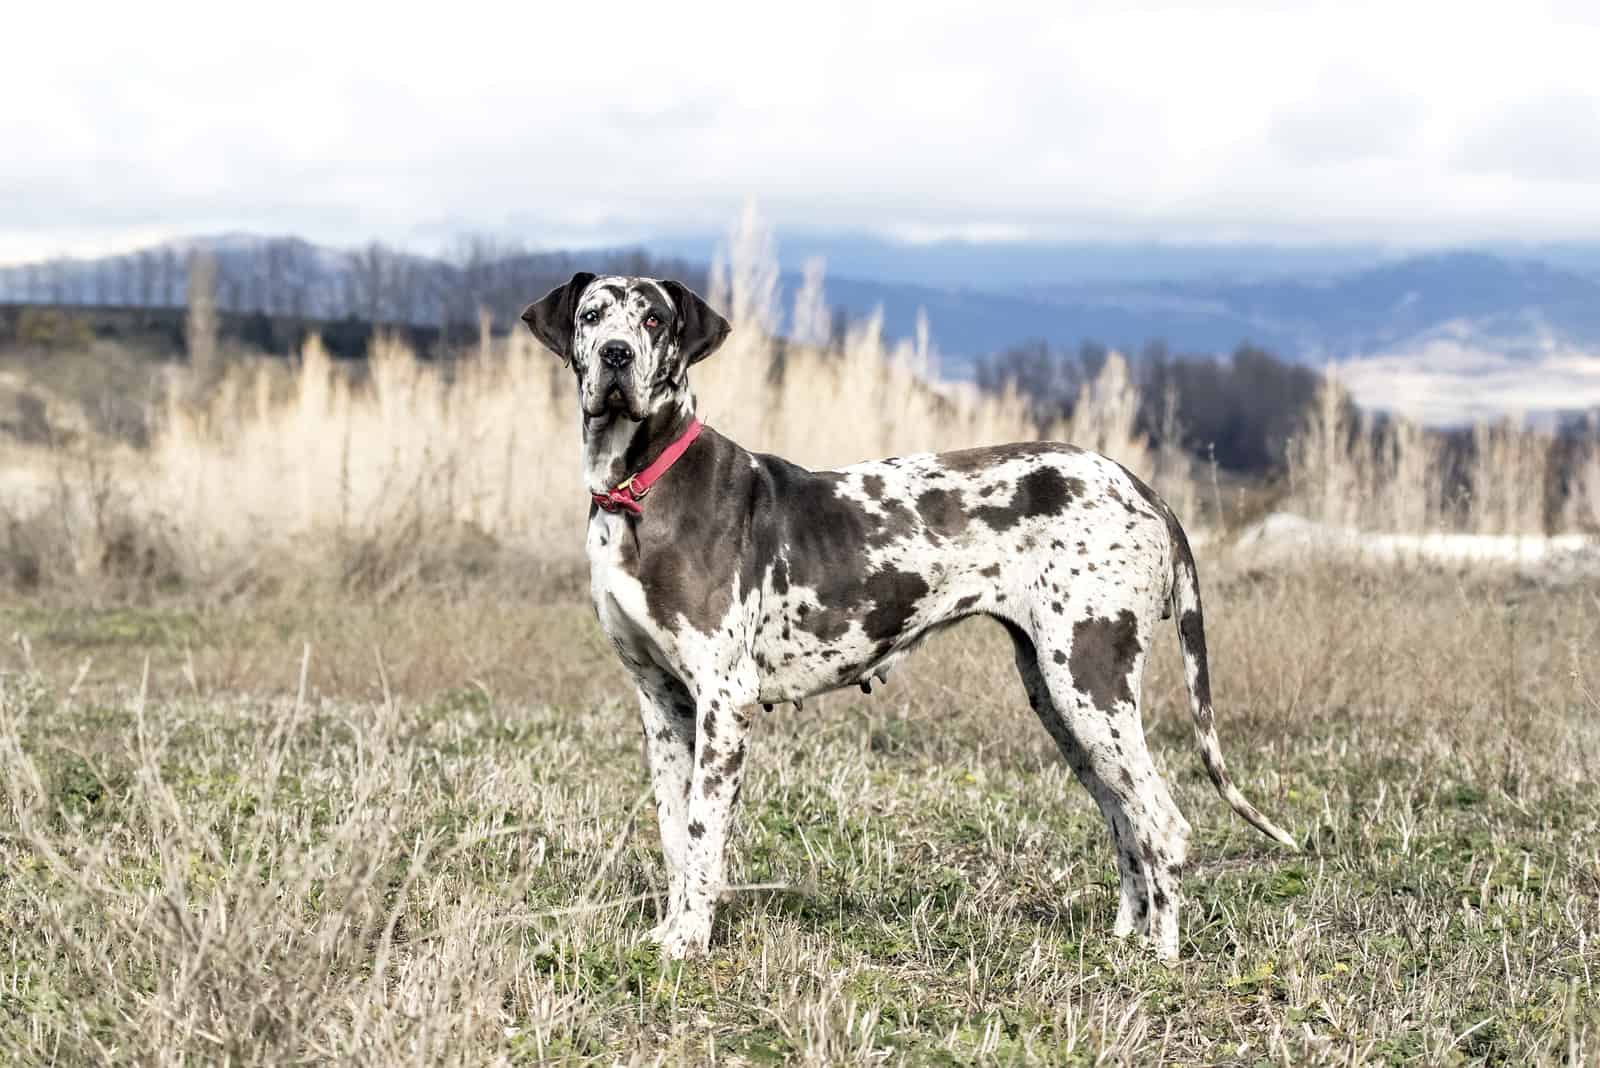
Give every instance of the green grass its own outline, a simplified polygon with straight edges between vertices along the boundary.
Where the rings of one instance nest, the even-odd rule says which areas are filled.
[[[418,686],[394,684],[426,650],[398,641],[417,605],[320,611],[264,606],[246,633],[197,609],[12,611],[6,624],[29,637],[34,670],[16,660],[0,684],[0,932],[0,1050],[21,1063],[1022,1064],[1594,1063],[1600,1056],[1600,744],[1591,670],[1579,653],[1593,648],[1599,612],[1590,594],[1412,577],[1328,574],[1299,579],[1239,574],[1209,598],[1222,740],[1242,789],[1307,845],[1290,856],[1245,827],[1214,795],[1191,748],[1172,650],[1161,651],[1146,684],[1151,743],[1194,830],[1177,966],[1108,935],[1117,904],[1114,866],[1098,814],[1025,709],[1002,634],[974,626],[936,642],[872,697],[848,692],[762,717],[731,854],[734,883],[706,961],[667,965],[637,939],[654,923],[660,864],[633,708],[582,605],[570,601],[495,618],[516,633],[546,636],[525,654],[550,664],[543,676],[496,655]],[[298,657],[277,666],[260,690],[139,683],[149,656],[152,680],[250,641],[303,649],[306,633],[386,633],[387,700],[370,650],[314,647],[307,699],[296,701]],[[72,663],[88,647],[125,674],[77,679]]]

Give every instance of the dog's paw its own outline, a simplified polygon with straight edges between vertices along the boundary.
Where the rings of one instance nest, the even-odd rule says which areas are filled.
[[[649,939],[658,945],[663,956],[670,960],[684,960],[704,957],[709,947],[709,927],[702,931],[694,925],[681,921],[664,922],[650,931]]]

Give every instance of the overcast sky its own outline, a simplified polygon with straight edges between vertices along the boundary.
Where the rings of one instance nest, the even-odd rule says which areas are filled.
[[[748,196],[778,228],[864,229],[899,237],[1328,241],[1429,245],[1483,238],[1600,239],[1600,2],[1018,4],[995,3],[547,3],[398,5],[362,9],[326,0],[314,5],[21,3],[7,10],[0,91],[0,261],[128,248],[173,237],[243,229],[348,245],[376,238],[428,251],[469,230],[547,246],[631,240],[661,232],[722,230]]]

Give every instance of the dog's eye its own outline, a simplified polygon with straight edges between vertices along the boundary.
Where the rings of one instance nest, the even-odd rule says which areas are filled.
[[[661,325],[661,320],[656,314],[649,314],[644,321],[644,325],[648,328],[653,330]]]
[[[580,315],[581,321],[588,325],[592,325],[598,322],[601,317],[600,312],[596,309],[589,309]]]

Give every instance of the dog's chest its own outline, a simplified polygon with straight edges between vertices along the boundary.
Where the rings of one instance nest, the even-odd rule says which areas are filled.
[[[645,593],[636,573],[637,559],[633,534],[624,515],[597,511],[590,520],[587,533],[586,549],[590,565],[591,601],[601,626],[625,660],[667,666],[672,658],[672,635],[658,627],[651,618]]]

